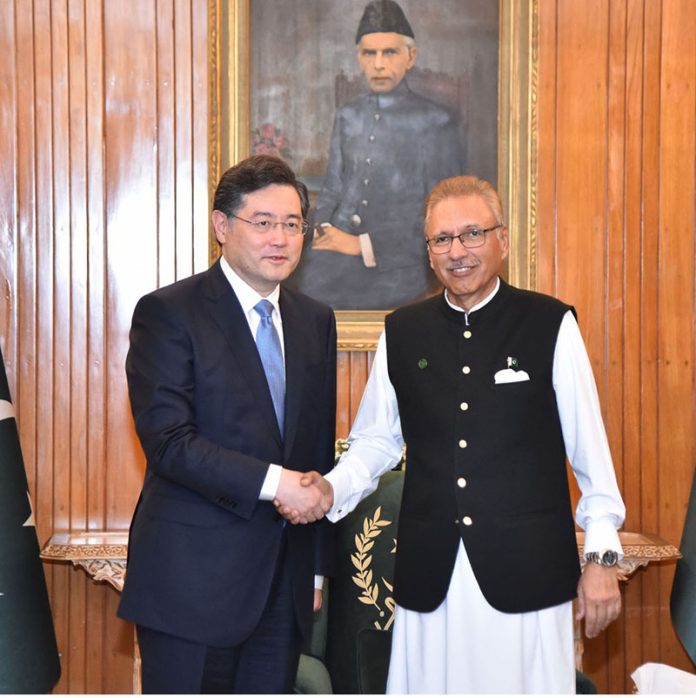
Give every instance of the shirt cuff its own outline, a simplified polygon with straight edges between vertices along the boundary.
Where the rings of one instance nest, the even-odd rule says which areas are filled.
[[[314,578],[314,589],[317,590],[321,590],[323,589],[324,577],[323,575],[315,575]]]
[[[324,478],[332,485],[334,498],[332,506],[326,514],[326,518],[330,521],[334,523],[341,519],[352,511],[351,502],[344,497],[342,498],[342,493],[351,493],[351,488],[350,475],[346,470],[334,467]]]
[[[272,501],[275,499],[279,485],[282,472],[282,466],[273,464],[270,464],[259,495],[259,500],[264,501]]]
[[[598,519],[600,520],[589,521],[585,532],[584,555],[590,552],[599,552],[605,550],[613,550],[618,553],[619,559],[623,559],[623,552],[618,533],[612,520],[604,519]]]
[[[358,236],[360,244],[362,257],[364,265],[369,268],[378,266],[377,263],[374,252],[369,233],[363,233]]]

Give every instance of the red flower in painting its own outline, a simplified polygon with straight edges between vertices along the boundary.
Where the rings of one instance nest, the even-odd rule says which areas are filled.
[[[282,152],[284,150],[288,148],[289,142],[286,136],[282,134],[274,137],[274,144],[277,149]]]
[[[256,155],[270,155],[286,159],[290,157],[289,143],[288,139],[282,131],[271,123],[267,122],[252,130],[252,153]]]
[[[258,130],[261,137],[266,140],[273,139],[276,134],[276,128],[272,124],[267,122],[261,125]]]

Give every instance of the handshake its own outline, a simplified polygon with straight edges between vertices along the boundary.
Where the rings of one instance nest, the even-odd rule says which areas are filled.
[[[324,517],[333,504],[333,489],[330,483],[319,473],[315,471],[304,473],[283,468],[274,504],[278,512],[292,524],[304,524],[314,522]]]

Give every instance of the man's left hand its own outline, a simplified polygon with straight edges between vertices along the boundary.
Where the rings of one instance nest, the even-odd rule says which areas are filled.
[[[321,233],[315,232],[312,243],[312,248],[316,250],[327,250],[350,256],[357,256],[361,255],[361,248],[359,238],[329,224],[325,224],[321,226]]]
[[[616,567],[605,567],[589,561],[585,566],[578,585],[578,594],[576,620],[585,619],[585,634],[587,638],[593,638],[599,635],[612,622],[617,618],[621,610],[621,597],[617,575]]]
[[[315,587],[314,592],[314,599],[313,608],[314,612],[318,612],[322,606],[323,595],[321,589],[316,589]]]

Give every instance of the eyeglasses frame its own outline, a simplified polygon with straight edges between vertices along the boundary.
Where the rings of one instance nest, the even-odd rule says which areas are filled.
[[[308,224],[305,220],[300,223],[300,229],[298,233],[289,231],[285,228],[286,222],[280,221],[272,221],[270,229],[267,231],[260,231],[258,226],[261,221],[252,221],[239,216],[235,214],[230,214],[230,217],[234,218],[251,225],[259,232],[262,233],[269,232],[275,229],[275,227],[279,225],[283,227],[284,232],[288,235],[293,236],[297,234],[306,235],[308,228]]]
[[[439,235],[435,237],[445,237],[449,238],[450,242],[446,250],[436,251],[430,244],[436,238],[426,238],[426,247],[435,255],[450,253],[454,239],[458,239],[461,245],[466,249],[476,249],[486,244],[486,233],[490,232],[499,228],[505,227],[503,223],[500,223],[485,229],[471,228],[462,232],[457,235]],[[483,234],[483,238],[481,243],[473,246],[465,244],[462,238],[465,234],[473,232],[475,230]]]

